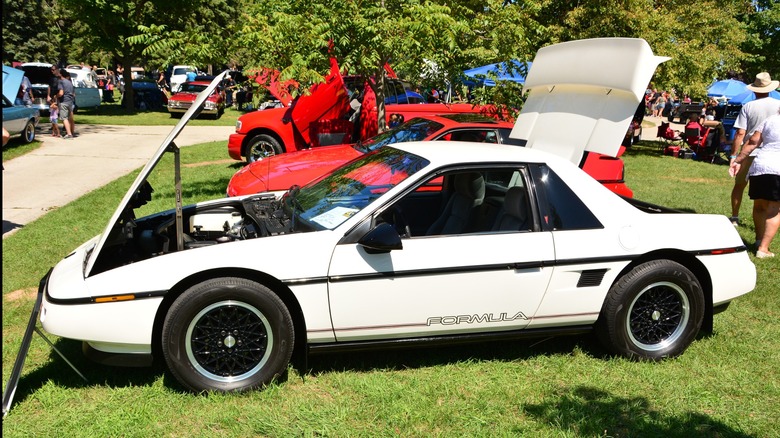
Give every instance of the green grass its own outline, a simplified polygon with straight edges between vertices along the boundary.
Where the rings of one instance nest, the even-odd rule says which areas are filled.
[[[162,368],[123,369],[100,366],[83,358],[78,342],[60,339],[54,343],[91,381],[85,385],[39,337],[35,336],[12,411],[3,423],[3,433],[10,437],[35,436],[489,436],[578,437],[583,436],[778,437],[777,408],[780,403],[780,336],[777,287],[780,282],[780,261],[755,259],[759,283],[753,292],[736,300],[727,311],[715,317],[714,335],[701,335],[681,357],[657,363],[641,363],[608,356],[590,335],[532,341],[492,343],[455,347],[314,356],[309,361],[310,370],[304,377],[291,369],[286,378],[261,392],[197,395],[184,392]],[[73,248],[101,230],[132,178],[131,174],[40,218],[3,241],[3,381],[7,380],[31,307],[37,282],[47,269]],[[726,167],[661,156],[654,145],[639,145],[626,153],[627,179],[639,199],[701,213],[728,214],[731,183]],[[186,148],[183,179],[199,188],[187,194],[191,200],[222,196],[225,185],[237,166],[216,163],[224,149],[211,144]],[[738,230],[745,240],[753,242],[752,224]],[[750,203],[747,198],[741,216],[750,218]]]
[[[42,142],[35,140],[30,143],[26,143],[18,137],[14,137],[2,148],[2,160],[7,161],[28,153],[42,146]],[[36,138],[41,133],[37,132]]]

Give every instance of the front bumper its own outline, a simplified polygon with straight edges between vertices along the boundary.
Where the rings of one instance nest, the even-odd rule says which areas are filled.
[[[246,134],[234,133],[229,136],[228,145],[228,152],[230,157],[236,160],[241,161],[243,160],[242,152],[242,148],[244,141],[246,137]]]

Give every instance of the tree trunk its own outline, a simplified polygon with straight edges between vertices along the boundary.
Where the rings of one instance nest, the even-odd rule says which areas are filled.
[[[132,57],[128,56],[121,57],[124,70],[122,75],[124,83],[124,92],[122,96],[123,108],[128,112],[135,112],[134,95],[132,85]]]

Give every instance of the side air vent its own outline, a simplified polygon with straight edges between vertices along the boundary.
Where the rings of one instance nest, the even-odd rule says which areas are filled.
[[[600,285],[604,276],[608,269],[599,269],[597,270],[587,270],[582,272],[579,280],[576,287],[589,287],[596,286]]]

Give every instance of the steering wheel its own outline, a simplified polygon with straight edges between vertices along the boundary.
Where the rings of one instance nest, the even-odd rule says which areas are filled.
[[[401,209],[398,205],[392,206],[391,213],[392,220],[394,227],[401,237],[412,237],[408,221],[406,219]]]

